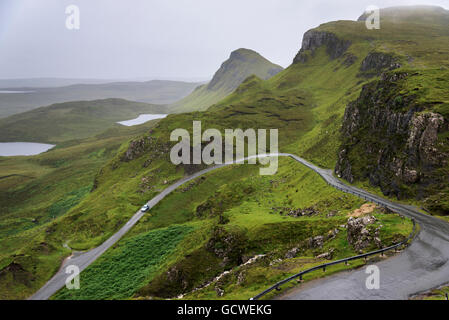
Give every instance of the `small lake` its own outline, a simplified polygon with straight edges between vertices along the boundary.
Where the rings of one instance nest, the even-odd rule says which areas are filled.
[[[0,143],[0,156],[25,156],[36,155],[44,152],[54,147],[56,145],[38,143],[18,142],[9,142],[5,143]]]
[[[125,126],[133,126],[142,124],[151,120],[166,118],[167,114],[142,114],[137,117],[137,118],[125,121],[117,122],[118,123]]]

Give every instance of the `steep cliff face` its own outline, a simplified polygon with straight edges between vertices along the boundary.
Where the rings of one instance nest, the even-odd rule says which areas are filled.
[[[393,55],[388,53],[379,52],[373,51],[368,54],[362,62],[360,68],[361,73],[365,76],[371,76],[380,75],[384,71],[389,70],[393,70],[401,67],[401,65],[398,61],[399,59]]]
[[[439,137],[448,131],[448,123],[444,116],[435,112],[427,105],[417,98],[416,94],[403,90],[403,85],[411,75],[406,72],[397,72],[383,75],[379,81],[374,81],[364,86],[358,99],[348,104],[345,113],[342,128],[342,145],[339,151],[338,159],[335,170],[337,175],[351,182],[358,180],[368,180],[374,186],[379,186],[384,194],[397,196],[398,198],[415,197],[422,199],[432,195],[436,192],[447,187],[447,177],[442,176],[439,171],[447,165],[447,154],[443,151],[448,141]]]
[[[300,50],[294,59],[292,63],[305,62],[309,59],[309,55],[313,56],[316,50],[317,49],[322,46],[326,46],[326,51],[329,56],[333,59],[338,58],[344,54],[351,44],[352,43],[348,40],[339,39],[334,33],[324,31],[320,31],[312,29],[306,32],[303,37],[302,46]]]

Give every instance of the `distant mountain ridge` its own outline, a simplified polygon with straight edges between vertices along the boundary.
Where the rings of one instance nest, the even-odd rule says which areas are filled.
[[[140,114],[157,114],[164,113],[165,107],[163,106],[124,100],[125,99],[108,99],[89,101],[76,101],[54,104],[49,106],[37,108],[30,111],[10,116],[6,118],[0,119],[0,142],[21,142],[19,141],[58,143],[70,140],[78,139],[82,139],[96,135],[110,128],[120,126],[115,122],[131,119],[136,117]]]
[[[4,79],[0,79],[0,88],[5,89],[5,88],[17,90],[19,88],[30,87],[39,88],[62,87],[77,84],[102,84],[106,83],[117,82],[118,80],[107,79],[85,78],[67,78],[45,77],[37,77],[35,78],[22,78]]]
[[[216,72],[210,82],[197,88],[188,96],[170,106],[170,112],[179,112],[200,111],[205,110],[212,105],[231,93],[247,78],[253,74],[260,78],[265,80],[270,78],[284,69],[281,66],[274,64],[256,52],[249,49],[241,48],[232,52],[228,60],[225,61]]]
[[[25,93],[0,93],[0,118],[28,111],[39,107],[57,103],[62,103],[71,101],[90,100],[95,100],[113,98],[156,104],[169,104],[175,102],[191,93],[199,83],[193,83],[180,81],[158,80],[152,80],[144,82],[114,82],[98,84],[75,84],[63,87],[41,88],[32,88],[28,87],[14,88],[14,90],[21,91],[34,91]]]

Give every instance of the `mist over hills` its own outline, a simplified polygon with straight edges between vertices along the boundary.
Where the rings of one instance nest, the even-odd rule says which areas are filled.
[[[234,90],[249,76],[254,75],[264,80],[268,79],[283,70],[281,66],[274,64],[253,50],[241,48],[232,52],[228,60],[222,63],[221,67],[217,70],[210,82],[201,86],[196,88],[191,94],[170,106],[170,112],[176,112],[203,111],[229,94]]]
[[[26,93],[0,94],[0,102],[13,101],[17,104],[23,103],[27,98],[30,104],[58,100],[71,100],[41,107],[9,116],[0,119],[0,141],[5,142],[25,141],[34,142],[58,143],[72,139],[83,139],[99,133],[113,126],[117,126],[116,122],[132,118],[144,113],[162,113],[173,112],[172,107],[162,104],[176,100],[190,92],[197,83],[192,83],[176,81],[153,80],[146,82],[119,82],[99,84],[76,84],[64,87],[48,88],[29,88],[25,87],[16,89]],[[263,79],[267,79],[281,71],[282,67],[273,64],[254,51],[246,49],[240,49],[231,53],[230,58],[221,65],[210,82],[196,88],[192,94],[178,102],[183,111],[188,110],[188,104],[206,103],[210,104],[218,101],[236,88],[250,75],[256,75]],[[150,104],[138,102],[140,100],[159,101],[161,104]],[[131,97],[133,101],[112,97],[116,96]],[[105,99],[97,99],[100,96],[109,97]],[[17,109],[10,108],[7,110],[17,111]],[[52,122],[52,126],[47,125]]]
[[[78,84],[102,84],[106,83],[117,82],[117,81],[109,79],[100,79],[78,78],[68,78],[39,77],[35,78],[28,78],[6,79],[0,79],[0,88],[5,89],[29,88],[39,88],[60,87]]]
[[[321,167],[333,170],[339,177],[364,189],[407,204],[417,205],[449,222],[449,125],[449,11],[439,8],[401,7],[381,9],[381,30],[368,30],[363,19],[328,22],[305,32],[300,50],[289,67],[282,71],[250,50],[238,49],[220,68],[210,82],[196,89],[192,94],[171,106],[177,112],[202,109],[206,111],[172,114],[162,120],[135,128],[112,127],[107,132],[37,156],[1,159],[0,204],[4,211],[0,218],[0,298],[27,298],[46,283],[59,268],[61,261],[74,250],[86,251],[100,245],[125,224],[143,204],[177,181],[206,167],[171,163],[170,158],[170,135],[177,127],[191,131],[193,121],[203,121],[202,129],[252,128],[257,129],[275,128],[279,130],[279,150],[296,154]],[[406,238],[411,232],[411,222],[381,208],[373,208],[374,223],[358,234],[349,234],[348,222],[365,201],[330,187],[314,172],[288,159],[280,159],[278,175],[258,176],[258,166],[243,165],[219,169],[177,189],[154,207],[115,245],[81,274],[87,280],[80,290],[60,290],[54,299],[171,299],[183,294],[186,299],[248,299],[278,281],[310,267],[388,246]],[[104,101],[90,109],[88,102],[52,106],[7,118],[33,116],[42,111],[46,115],[68,117],[64,127],[70,128],[70,116],[106,111],[114,101]],[[40,129],[46,124],[24,119],[23,123],[35,123]],[[324,273],[320,271],[306,279],[321,277]],[[244,265],[252,256],[261,258]]]
[[[0,93],[0,117],[21,113],[35,108],[52,104],[72,101],[105,99],[112,98],[116,98],[148,103],[155,104],[169,104],[179,100],[192,92],[199,83],[193,83],[180,81],[158,80],[143,82],[119,82],[96,84],[76,84],[64,87],[46,88],[27,88],[29,87],[15,88],[14,90],[32,91],[24,93]]]

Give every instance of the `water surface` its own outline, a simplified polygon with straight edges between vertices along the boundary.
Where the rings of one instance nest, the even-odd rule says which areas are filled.
[[[38,143],[20,142],[8,142],[4,143],[0,143],[0,156],[23,156],[36,155],[44,152],[54,147],[56,145]]]
[[[125,126],[130,126],[139,125],[149,121],[152,120],[164,118],[168,115],[166,114],[142,114],[137,117],[137,118],[125,121],[117,122],[118,123]]]

